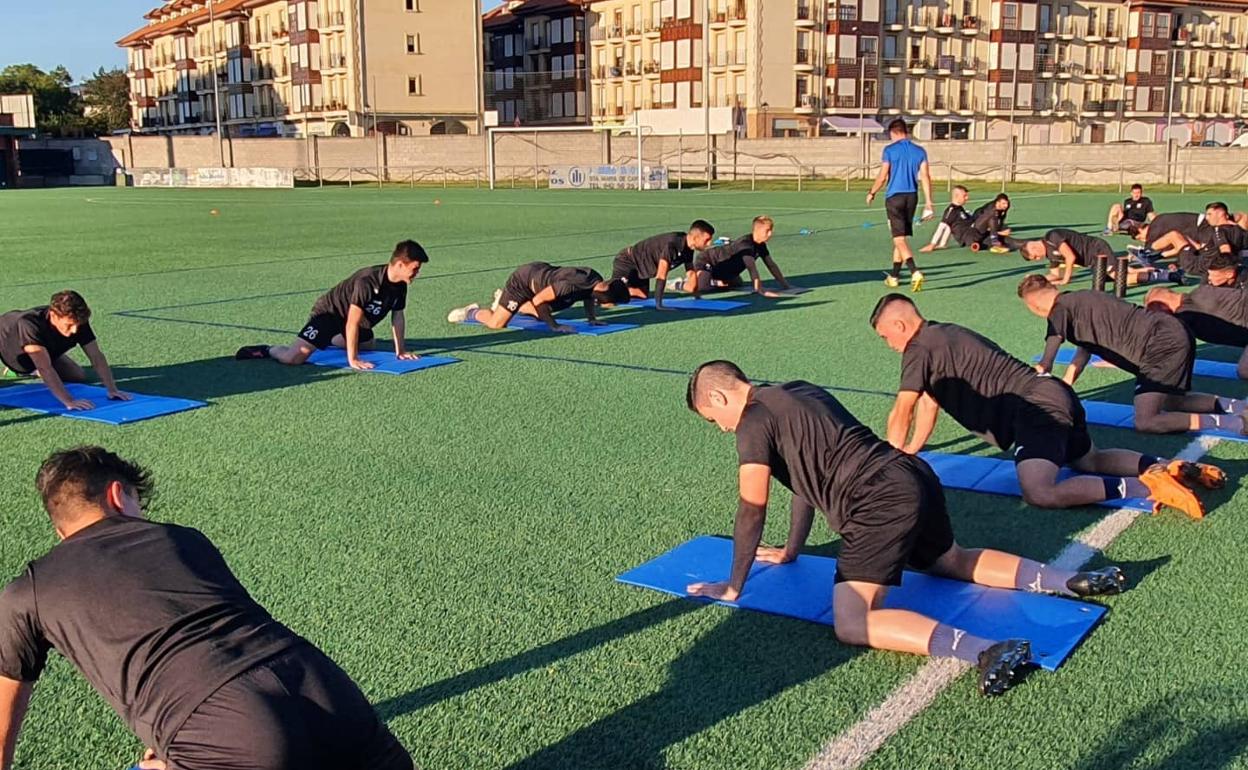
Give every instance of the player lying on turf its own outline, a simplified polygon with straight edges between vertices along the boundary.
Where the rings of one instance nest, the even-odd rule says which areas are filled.
[[[1137,227],[1134,238],[1144,244],[1144,249],[1130,248],[1129,251],[1148,260],[1160,258],[1173,258],[1183,249],[1188,247],[1199,238],[1200,229],[1204,224],[1205,215],[1192,212],[1172,212],[1158,215],[1148,222]]]
[[[879,301],[869,322],[891,349],[902,354],[901,378],[897,398],[887,421],[888,443],[908,454],[917,454],[930,438],[942,409],[965,428],[1005,452],[1011,449],[1024,500],[1031,505],[1046,508],[1064,508],[1126,498],[1149,498],[1157,505],[1170,505],[1197,519],[1205,515],[1202,503],[1183,482],[1219,489],[1225,482],[1225,475],[1215,467],[1169,460],[1128,450],[1096,448],[1087,429],[1083,407],[1071,386],[1036,369],[1011,356],[985,337],[958,325],[927,321],[908,297],[891,293]],[[1059,471],[1065,467],[1090,475],[1078,475],[1059,481]]]
[[[67,354],[75,347],[81,347],[94,371],[106,388],[109,400],[130,400],[131,396],[118,390],[110,367],[89,323],[91,312],[83,297],[75,291],[65,290],[53,295],[49,304],[26,310],[15,310],[0,315],[0,359],[7,371],[19,375],[33,374],[39,377],[56,399],[69,410],[88,410],[95,407],[90,400],[72,398],[63,383],[83,383],[88,378],[84,369]]]
[[[1157,310],[1173,314],[1189,328],[1196,339],[1212,344],[1225,345],[1245,349],[1238,362],[1237,373],[1240,379],[1248,379],[1248,289],[1238,286],[1219,286],[1203,283],[1185,295],[1160,286],[1150,290],[1146,297],[1146,307],[1150,310]]]
[[[1152,221],[1157,216],[1150,198],[1144,196],[1142,184],[1132,184],[1129,197],[1120,204],[1113,204],[1109,210],[1106,227],[1101,235],[1105,236],[1122,233],[1133,237],[1140,227]]]
[[[1027,261],[1039,261],[1047,258],[1049,265],[1048,279],[1056,285],[1065,285],[1070,282],[1076,265],[1090,269],[1096,264],[1097,256],[1105,256],[1108,261],[1108,274],[1112,277],[1115,268],[1113,264],[1114,250],[1104,239],[1062,228],[1047,231],[1043,239],[1024,242],[1021,249],[1022,258]],[[1181,283],[1184,274],[1176,269],[1151,267],[1129,267],[1127,279],[1129,286],[1168,280]]]
[[[657,235],[642,241],[619,252],[614,260],[611,281],[624,281],[632,298],[644,299],[650,296],[650,281],[655,278],[654,295],[656,309],[665,310],[663,302],[669,271],[678,266],[688,269],[692,264],[695,252],[701,252],[711,245],[716,230],[708,222],[699,219],[693,222],[687,232],[676,232]]]
[[[1036,370],[1049,374],[1061,343],[1070,342],[1078,348],[1062,379],[1072,387],[1093,354],[1136,377],[1134,404],[1135,430],[1152,434],[1217,429],[1246,434],[1243,414],[1248,402],[1190,391],[1196,346],[1191,333],[1179,319],[1164,313],[1152,312],[1103,292],[1090,291],[1061,292],[1041,275],[1027,276],[1019,285],[1018,294],[1030,311],[1047,321],[1045,352]]]
[[[590,325],[602,325],[595,313],[596,306],[608,307],[629,302],[629,289],[622,280],[604,281],[601,275],[590,268],[578,267],[558,267],[542,262],[533,262],[521,266],[510,275],[502,289],[496,291],[493,304],[489,309],[482,309],[475,303],[449,311],[448,321],[452,323],[475,321],[491,329],[503,329],[517,313],[537,318],[545,322],[551,331],[562,333],[575,333],[575,328],[557,323],[554,314],[579,302],[583,303],[585,315]]]
[[[246,592],[214,545],[196,529],[146,521],[144,508],[153,488],[148,471],[100,447],[82,447],[53,454],[39,468],[35,483],[60,542],[0,591],[0,770],[10,770],[18,736],[34,686],[54,649],[73,665],[148,747],[144,770],[338,770],[347,767],[411,770],[412,761],[347,674],[321,651],[277,621]]]
[[[424,249],[414,241],[409,240],[398,243],[389,262],[359,270],[321,296],[314,304],[310,318],[291,346],[254,345],[241,347],[236,354],[238,360],[271,358],[285,365],[301,365],[316,351],[333,347],[345,349],[350,368],[361,370],[373,369],[374,365],[359,358],[359,351],[372,348],[374,337],[373,329],[390,313],[395,356],[400,359],[418,359],[419,355],[405,351],[405,310],[408,287],[429,259]]]
[[[774,221],[769,216],[759,216],[753,220],[751,232],[732,241],[706,249],[695,258],[685,280],[669,284],[672,289],[697,295],[717,289],[741,287],[741,272],[749,272],[753,293],[773,298],[784,294],[764,289],[756,263],[760,258],[782,289],[791,291],[796,289],[787,280],[775,262],[767,245],[774,232]]]
[[[1021,242],[1011,238],[1011,230],[1006,221],[1011,205],[1010,199],[1006,193],[999,193],[993,200],[978,207],[972,214],[973,227],[978,236],[980,248],[986,248],[995,253],[1005,253],[1020,246]]]
[[[737,434],[739,502],[733,530],[733,557],[729,580],[719,583],[696,583],[687,587],[690,594],[731,601],[739,597],[755,560],[779,564],[795,561],[808,538],[816,507],[842,539],[833,594],[835,633],[843,643],[938,657],[955,657],[979,666],[979,690],[987,696],[1003,693],[1031,662],[1030,643],[1021,639],[983,639],[912,611],[883,608],[889,588],[900,585],[903,569],[909,567],[945,577],[994,587],[1083,596],[1119,593],[1126,581],[1118,567],[1075,573],[994,550],[964,548],[955,543],[940,482],[923,459],[901,453],[873,434],[826,391],[803,381],[755,387],[736,365],[723,360],[701,364],[690,380],[686,399],[690,409],[722,430]],[[793,492],[788,539],[783,548],[760,548],[772,477]]]

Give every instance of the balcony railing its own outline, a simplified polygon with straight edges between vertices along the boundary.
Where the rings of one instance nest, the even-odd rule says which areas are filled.
[[[837,20],[841,22],[853,22],[858,20],[858,15],[856,6],[845,6],[843,5],[838,7],[836,17]]]
[[[798,48],[796,52],[795,63],[801,65],[805,65],[812,64],[814,59],[814,52],[809,49],[802,49]]]
[[[914,58],[907,61],[906,68],[910,70],[929,70],[932,68],[931,63],[927,58]]]
[[[896,58],[887,58],[883,60],[883,67],[888,68],[899,69],[905,67],[905,60]]]
[[[822,102],[821,98],[815,94],[806,94],[800,96],[795,103],[795,108],[810,109],[820,109]]]
[[[814,11],[811,5],[798,3],[796,10],[796,20],[809,21],[814,19]]]
[[[1006,111],[1014,109],[1014,102],[1013,97],[991,96],[987,98],[987,109],[990,111]]]
[[[937,57],[937,70],[946,70],[951,71],[955,69],[956,61],[955,57],[946,55]]]
[[[318,26],[322,28],[329,27],[344,26],[345,22],[345,17],[343,12],[332,12],[319,15]]]
[[[734,66],[746,64],[746,52],[743,50],[723,50],[716,51],[712,59],[713,66]]]
[[[644,62],[642,68],[644,74],[655,74],[661,72],[661,62],[652,60],[653,61]]]

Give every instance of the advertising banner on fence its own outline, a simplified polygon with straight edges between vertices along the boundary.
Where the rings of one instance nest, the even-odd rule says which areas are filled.
[[[638,189],[638,170],[636,166],[625,166],[605,165],[603,166],[552,166],[549,175],[549,188],[556,189]],[[668,169],[664,167],[642,167],[642,181],[643,189],[650,190],[668,189]]]
[[[249,167],[245,168],[227,168],[205,167],[193,169],[174,168],[170,169],[134,169],[132,173],[133,185],[137,187],[239,187],[262,188],[292,188],[294,184],[293,169]]]

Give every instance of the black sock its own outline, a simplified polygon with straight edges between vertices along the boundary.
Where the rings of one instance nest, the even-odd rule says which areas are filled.
[[[1105,477],[1103,480],[1105,500],[1111,500],[1124,499],[1126,492],[1122,479]]]
[[[899,278],[901,271],[901,262],[892,262],[891,275],[894,278]]]
[[[1138,475],[1141,475],[1147,471],[1152,465],[1163,462],[1161,458],[1144,454],[1140,458],[1138,464]]]
[[[912,274],[918,271],[917,267],[913,258],[909,258],[905,260],[905,264],[910,273]]]

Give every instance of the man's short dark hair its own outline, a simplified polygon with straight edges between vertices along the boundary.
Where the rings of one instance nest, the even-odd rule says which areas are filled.
[[[689,381],[687,391],[687,407],[696,413],[701,394],[705,391],[729,386],[739,383],[749,384],[749,380],[742,370],[734,363],[724,360],[714,360],[700,365],[693,373]]]
[[[969,195],[969,190],[964,186],[960,184],[954,186],[952,189],[954,191],[959,191]]]
[[[878,301],[871,314],[869,320],[871,328],[875,328],[881,315],[888,306],[896,302],[903,302],[909,305],[917,311],[917,306],[912,299],[903,294],[893,292],[885,295]]]
[[[390,260],[392,264],[400,261],[409,263],[416,262],[423,264],[428,262],[429,258],[425,250],[420,244],[413,240],[404,240],[397,244]]]
[[[67,317],[79,324],[85,323],[90,319],[91,312],[84,298],[74,290],[65,290],[56,293],[51,298],[49,309],[61,316]]]
[[[1043,275],[1037,274],[1032,274],[1023,278],[1018,287],[1017,293],[1021,299],[1036,291],[1053,287],[1048,278]]]
[[[904,119],[896,118],[888,124],[887,129],[889,133],[899,133],[903,135],[909,135],[909,128]]]
[[[616,305],[627,304],[631,299],[627,283],[622,279],[616,279],[607,283],[605,293],[608,299],[611,303]]]
[[[701,219],[696,220],[690,225],[689,232],[701,232],[709,236],[714,236],[715,232],[715,228],[708,222]]]
[[[1143,191],[1143,189],[1142,185],[1138,183],[1133,183],[1130,189],[1133,190],[1131,191],[1138,190]]]
[[[1003,193],[998,193],[994,199],[994,204],[995,202],[1004,201],[1010,204],[1010,199],[1007,193],[1001,192]]]
[[[151,498],[153,483],[148,470],[100,446],[81,446],[53,453],[41,465],[36,475],[35,483],[47,511],[54,524],[62,524],[69,512],[67,504],[76,499],[101,505],[108,486],[115,481],[119,482],[137,497],[142,507],[146,508]]]
[[[1229,206],[1224,202],[1216,201],[1208,204],[1205,208],[1206,211],[1213,210],[1219,210],[1228,216],[1230,215],[1230,211]]]
[[[1241,258],[1236,255],[1219,251],[1209,259],[1205,269],[1210,270],[1240,269],[1242,266]]]

